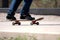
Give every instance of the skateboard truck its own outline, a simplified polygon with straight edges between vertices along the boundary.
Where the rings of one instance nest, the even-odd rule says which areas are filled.
[[[34,24],[39,25],[39,22],[36,22],[43,19],[43,16],[42,18],[38,18],[38,19],[32,21],[31,24],[32,26]],[[21,21],[20,23],[21,20],[16,20],[11,24],[14,25],[16,24],[21,25]]]
[[[32,20],[31,25],[35,24],[39,25],[39,22],[33,21]]]
[[[12,23],[12,25],[19,24],[17,25],[21,25],[21,21],[20,23],[19,20],[16,20],[16,21]]]
[[[32,21],[31,24],[32,26],[34,24],[39,25],[39,22],[36,22],[43,19],[43,16],[42,18],[38,18],[38,19]]]

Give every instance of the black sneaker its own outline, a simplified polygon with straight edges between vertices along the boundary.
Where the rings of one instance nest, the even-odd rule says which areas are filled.
[[[26,15],[22,15],[21,14],[20,19],[25,19]]]
[[[17,19],[13,16],[6,16],[6,20],[7,19],[11,21],[15,20]]]
[[[35,18],[33,17],[30,16],[32,15],[21,15],[20,18],[21,19],[33,20],[35,20]]]

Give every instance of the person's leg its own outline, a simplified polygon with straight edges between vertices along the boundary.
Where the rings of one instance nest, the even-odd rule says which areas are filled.
[[[30,8],[32,1],[33,0],[24,0],[24,5],[21,11],[21,17],[19,18],[24,19],[25,19],[25,18],[29,20],[34,20],[36,18],[31,17],[31,15],[29,13]],[[26,14],[26,18],[25,16]],[[24,16],[23,17],[23,15],[24,15]]]
[[[9,8],[8,14],[14,15],[16,10],[17,10],[18,7],[22,0],[12,0],[12,2]]]
[[[24,0],[24,5],[21,11],[21,15],[26,14],[29,12],[31,4],[32,4],[32,0]]]
[[[12,2],[10,6],[8,11],[7,18],[8,19],[14,18],[15,12],[17,9],[22,0],[12,0]]]

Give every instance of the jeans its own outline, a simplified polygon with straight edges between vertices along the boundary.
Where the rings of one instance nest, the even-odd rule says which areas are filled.
[[[16,11],[19,5],[22,1],[24,1],[24,4],[21,11],[21,15],[27,14],[29,12],[32,1],[32,0],[12,0],[12,2],[9,8],[8,13],[9,14],[14,16],[15,15],[15,11]]]

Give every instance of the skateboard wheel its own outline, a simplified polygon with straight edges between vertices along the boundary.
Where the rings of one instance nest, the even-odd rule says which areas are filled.
[[[39,25],[39,22],[35,23],[38,25]]]
[[[33,23],[29,23],[32,25],[33,25]]]
[[[14,21],[12,24],[13,25],[15,25]]]
[[[18,25],[21,25],[21,23],[18,23]]]

